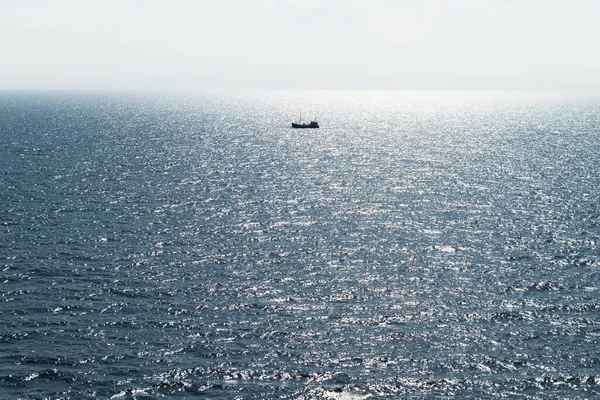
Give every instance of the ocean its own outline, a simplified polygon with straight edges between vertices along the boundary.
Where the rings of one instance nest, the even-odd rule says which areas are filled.
[[[0,92],[0,399],[448,399],[600,399],[600,97],[545,92],[475,92],[250,91],[173,94],[37,92]],[[305,122],[316,117],[321,129],[291,130],[301,112]]]

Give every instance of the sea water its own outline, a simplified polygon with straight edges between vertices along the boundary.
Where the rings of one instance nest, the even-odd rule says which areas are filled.
[[[166,94],[5,92],[0,94],[0,399],[154,399],[274,399],[459,398],[588,399],[600,396],[600,98],[562,93],[296,92]],[[301,111],[305,120],[317,119],[321,129],[291,130]]]

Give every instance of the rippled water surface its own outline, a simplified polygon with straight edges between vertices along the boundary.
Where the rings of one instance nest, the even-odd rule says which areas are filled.
[[[2,93],[0,101],[0,399],[159,398],[266,399],[465,398],[582,399],[600,397],[600,100],[560,94],[498,93],[259,92],[168,95]],[[319,120],[320,130],[294,130],[289,127],[300,111]]]

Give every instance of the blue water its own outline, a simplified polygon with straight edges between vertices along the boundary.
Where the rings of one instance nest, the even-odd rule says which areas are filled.
[[[0,92],[0,399],[154,399],[301,399],[458,398],[587,399],[600,397],[600,98],[554,93],[262,92],[161,95]],[[299,112],[320,122],[320,130],[291,130]]]

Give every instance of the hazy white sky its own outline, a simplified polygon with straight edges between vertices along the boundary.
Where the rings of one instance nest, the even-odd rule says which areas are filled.
[[[600,90],[600,0],[214,0],[0,0],[0,89],[113,89],[180,90],[224,89],[501,89]]]

